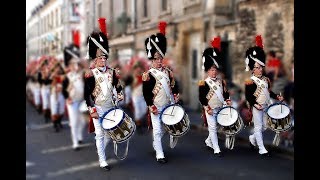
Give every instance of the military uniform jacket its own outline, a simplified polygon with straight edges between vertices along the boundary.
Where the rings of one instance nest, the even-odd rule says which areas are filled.
[[[70,95],[72,100],[82,100],[84,96],[84,86],[83,84],[85,80],[84,75],[84,71],[80,71],[78,72],[69,72],[66,74],[62,84],[63,86],[63,90],[62,92],[65,99],[68,99]],[[82,81],[83,83],[80,82]],[[83,89],[80,89],[81,88]]]
[[[143,83],[142,85],[142,89],[143,95],[147,105],[150,106],[154,105],[158,106],[162,106],[167,104],[168,102],[169,104],[169,98],[166,97],[164,90],[161,83],[153,76],[151,72],[147,71],[143,73],[142,78]],[[170,88],[172,94],[178,94],[178,87],[173,76],[173,74],[172,70],[167,67],[162,67],[162,72],[168,75],[170,82],[167,84],[171,87]]]
[[[198,85],[199,87],[199,99],[200,103],[204,106],[206,106],[210,105],[211,108],[215,108],[215,106],[221,106],[222,104],[215,94],[214,90],[211,88],[210,87],[205,80],[200,80]],[[223,80],[219,78],[217,78],[217,80],[215,82],[217,85],[222,86],[223,93],[222,95],[224,99],[225,100],[229,98],[229,93],[226,87],[226,82]]]
[[[256,101],[261,101],[257,98],[259,98],[261,93],[263,93],[262,87],[257,86],[257,84],[252,79],[246,80],[245,85],[245,96],[247,101],[249,102],[250,106],[254,106],[254,104],[260,104],[260,103]],[[277,97],[277,95],[273,92],[271,91],[270,82],[269,78],[265,77],[266,76],[261,76],[260,80],[265,81],[268,85],[268,92],[270,93],[270,97],[276,99]]]
[[[95,78],[92,71],[91,69],[86,75],[85,82],[84,94],[84,98],[88,107],[94,107],[94,104],[98,104],[96,101],[98,96],[102,94],[101,88],[98,81]],[[111,83],[112,87],[115,87],[118,94],[119,93],[121,92],[123,88],[121,84],[119,79],[119,75],[116,71],[116,70],[111,68],[107,68],[106,72],[103,73],[108,73],[108,83]],[[105,97],[108,98],[113,98],[111,97]]]

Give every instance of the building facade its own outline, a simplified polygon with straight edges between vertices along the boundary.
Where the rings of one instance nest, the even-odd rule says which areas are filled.
[[[167,0],[94,0],[70,1],[64,0],[62,4],[57,0],[50,0],[51,7],[42,7],[41,15],[35,16],[28,22],[28,42],[29,54],[46,53],[59,51],[50,50],[50,42],[46,42],[44,45],[40,43],[51,33],[64,38],[63,46],[70,43],[72,30],[76,29],[80,31],[82,57],[86,52],[86,38],[91,31],[98,28],[98,17],[106,17],[110,49],[110,61],[118,60],[122,66],[134,55],[146,57],[144,42],[147,37],[158,32],[158,21],[167,21],[166,36],[168,41],[166,57],[175,72],[180,89],[182,99],[187,106],[194,110],[199,109],[200,105],[197,99],[198,93],[198,80],[202,79],[205,75],[202,69],[201,55],[205,48],[210,46],[210,40],[216,36],[221,36],[223,63],[223,72],[228,80],[238,86],[243,90],[244,86],[244,80],[250,76],[249,72],[245,72],[245,51],[254,44],[254,39],[257,34],[263,35],[265,51],[275,50],[283,61],[286,70],[289,71],[294,55],[294,0],[288,0],[177,0],[173,1]],[[61,29],[57,22],[51,29],[48,24],[58,15],[71,20],[62,14],[70,4],[65,2],[79,2],[80,21],[64,21]],[[37,35],[39,19],[42,29]]]
[[[63,59],[63,48],[73,42],[74,37],[74,33],[83,32],[83,26],[85,22],[81,18],[80,13],[84,6],[81,0],[43,0],[43,2],[39,5],[32,11],[31,16],[27,21],[27,59],[36,59],[41,56],[44,55],[54,56],[59,59]],[[80,39],[82,42],[86,39]]]

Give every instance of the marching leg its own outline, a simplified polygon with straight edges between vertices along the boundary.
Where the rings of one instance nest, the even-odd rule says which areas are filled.
[[[71,104],[67,104],[68,113],[69,117],[69,124],[71,131],[72,146],[75,151],[79,150],[79,145],[77,137],[77,129],[76,129],[78,125],[77,124],[77,113],[78,113],[76,109],[75,108],[75,103],[69,103]]]
[[[212,144],[212,146],[214,150],[214,154],[220,156],[221,156],[221,153],[220,148],[218,144],[217,127],[217,123],[214,117],[214,116],[209,115],[206,111],[206,114],[208,125],[209,136]]]
[[[265,147],[263,143],[263,138],[262,133],[264,125],[263,118],[263,111],[260,111],[255,108],[253,108],[252,111],[253,115],[254,127],[254,136],[259,149],[259,154],[267,154],[268,152]]]
[[[105,149],[105,133],[103,129],[100,124],[98,119],[93,118],[93,121],[95,129],[95,134],[96,146],[99,159],[100,167],[105,169],[108,170],[110,169],[106,160]]]
[[[154,115],[153,113],[149,113],[151,114],[151,118],[153,129],[153,147],[156,152],[156,158],[158,162],[162,163],[166,163],[166,162],[163,151],[162,144],[161,140],[164,133],[160,122],[159,115]]]

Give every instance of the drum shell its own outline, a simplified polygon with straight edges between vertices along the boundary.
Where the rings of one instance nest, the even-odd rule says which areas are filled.
[[[244,125],[243,121],[240,115],[239,116],[239,112],[238,115],[237,120],[232,124],[228,126],[226,126],[219,124],[217,119],[219,114],[220,110],[224,108],[225,108],[227,107],[224,107],[220,108],[220,109],[217,114],[216,120],[217,120],[217,125],[218,123],[219,127],[218,131],[223,133],[227,135],[233,135],[237,134],[243,129]],[[234,109],[236,108],[230,107]]]
[[[117,125],[109,129],[102,128],[106,131],[113,141],[120,143],[124,142],[130,139],[134,133],[136,129],[135,123],[133,121],[131,117],[127,115],[124,111],[118,108],[112,108],[103,115],[100,120],[100,124],[102,125],[103,120],[105,116],[109,113],[113,113],[111,112],[116,109],[119,110],[123,111],[123,116]]]
[[[190,128],[190,121],[188,115],[185,113],[182,119],[177,123],[173,125],[168,125],[164,123],[163,124],[166,131],[171,135],[175,137],[180,137],[186,134]]]
[[[282,105],[287,108],[289,109],[289,113],[286,117],[277,119],[270,116],[268,112],[268,111],[270,108],[270,107],[281,104],[282,103],[276,103],[269,105],[266,111],[267,117],[267,124],[268,128],[275,132],[282,132],[287,131],[292,127],[291,118],[291,114],[290,109],[287,105],[283,104]]]
[[[163,123],[163,125],[166,131],[171,135],[175,137],[180,137],[186,134],[190,128],[190,122],[189,118],[187,114],[183,108],[183,107],[177,104],[170,104],[172,105],[168,105],[161,111],[160,115],[160,119]],[[175,108],[179,108],[183,109],[184,114],[182,118],[175,124],[170,125],[166,124],[163,120],[164,116],[162,116],[163,112],[168,108],[171,106],[175,106]]]

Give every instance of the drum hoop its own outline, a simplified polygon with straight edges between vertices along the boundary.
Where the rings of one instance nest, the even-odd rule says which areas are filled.
[[[111,128],[107,129],[103,127],[102,123],[104,118],[107,114],[113,110],[119,109],[123,111],[123,115],[120,121],[117,125],[122,123],[124,119],[125,115],[125,113],[121,108],[117,107],[114,107],[110,109],[104,113],[102,117],[101,116],[99,120],[101,127],[105,130],[113,130],[117,128],[117,126],[115,126]]]
[[[277,103],[274,103],[268,106],[266,110],[266,113],[268,111],[270,107],[277,105],[283,105],[287,107],[289,109],[290,109],[288,105],[284,103],[279,102],[275,102]]]
[[[229,126],[224,126],[220,124],[221,123],[218,123],[218,119],[217,119],[220,112],[222,110],[226,108],[231,108],[235,110],[236,110],[236,111],[238,115],[238,117],[236,121],[234,122],[238,121],[240,115],[239,114],[239,113],[234,107],[230,106],[227,106],[220,108],[218,111],[216,116],[215,117],[216,120],[219,125],[223,126],[223,127],[227,127]]]
[[[165,110],[171,106],[180,106],[178,107],[182,108],[182,109],[185,114],[185,111],[181,105],[177,104],[171,104],[167,105],[165,108],[164,107],[160,113],[159,119],[163,122],[162,118],[162,114],[163,114]]]
[[[271,118],[272,118],[269,114],[268,112],[270,107],[271,108],[273,106],[278,105],[282,105],[286,106],[289,110],[289,113],[286,117],[290,115],[291,114],[291,110],[289,106],[287,104],[279,102],[275,102],[277,103],[274,103],[270,105],[266,108],[265,113]]]

